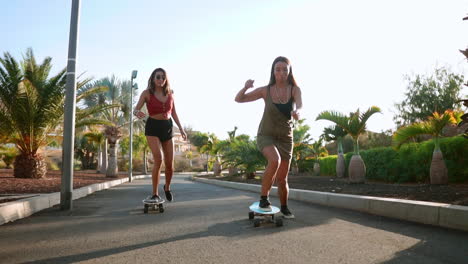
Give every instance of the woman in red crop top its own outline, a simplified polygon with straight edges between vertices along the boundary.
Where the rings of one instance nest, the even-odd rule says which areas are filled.
[[[145,199],[150,202],[157,202],[161,201],[158,190],[160,178],[160,170],[163,158],[165,163],[165,184],[163,188],[165,193],[166,198],[169,202],[173,200],[173,195],[170,188],[173,172],[174,151],[173,136],[173,119],[176,123],[184,140],[187,138],[185,131],[181,125],[175,108],[174,99],[165,70],[161,68],[157,68],[152,73],[148,81],[148,87],[141,95],[133,113],[139,118],[143,118],[147,115],[140,110],[145,103],[150,117],[146,120],[145,132],[146,138],[154,158],[154,166],[152,172],[153,193]]]

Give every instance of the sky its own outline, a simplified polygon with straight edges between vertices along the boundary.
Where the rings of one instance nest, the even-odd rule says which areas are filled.
[[[347,113],[358,109],[365,110],[374,105],[381,108],[382,113],[373,115],[368,122],[368,130],[378,132],[396,128],[393,118],[395,111],[394,104],[402,102],[407,86],[405,76],[417,74],[430,75],[436,67],[449,67],[453,72],[468,76],[468,64],[459,50],[468,48],[468,22],[461,19],[468,15],[468,0],[452,0],[257,0],[217,1],[102,0],[97,1],[81,0],[78,43],[77,72],[96,79],[114,75],[121,80],[130,80],[132,70],[137,70],[138,95],[147,87],[149,76],[154,69],[160,67],[165,69],[174,92],[176,109],[182,125],[199,131],[214,133],[220,138],[227,138],[227,132],[238,126],[237,134],[256,135],[264,105],[263,100],[240,104],[233,100],[247,79],[255,79],[254,87],[267,85],[272,63],[277,56],[285,56],[290,59],[295,78],[302,92],[303,106],[301,116],[311,128],[310,133],[317,140],[325,127],[332,125],[330,121],[315,121],[318,114],[326,109]],[[19,60],[28,48],[32,48],[37,59],[41,61],[47,56],[52,57],[53,74],[66,67],[70,24],[71,1],[57,0],[1,0],[0,33],[0,53],[9,52]],[[466,98],[468,91],[465,87],[461,92]]]

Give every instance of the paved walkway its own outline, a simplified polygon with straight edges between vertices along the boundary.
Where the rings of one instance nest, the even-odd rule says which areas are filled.
[[[203,263],[399,263],[468,263],[468,232],[459,231],[417,224],[351,211],[292,201],[290,206],[297,218],[293,220],[286,220],[284,227],[264,226],[255,229],[248,218],[248,205],[257,198],[259,194],[188,181],[185,175],[177,175],[172,186],[176,202],[166,204],[166,211],[162,214],[155,212],[143,214],[141,201],[151,190],[150,180],[139,180],[96,193],[74,201],[74,210],[70,212],[60,211],[56,208],[47,209],[30,217],[0,226],[0,263]],[[278,201],[273,198],[273,203],[277,205]]]

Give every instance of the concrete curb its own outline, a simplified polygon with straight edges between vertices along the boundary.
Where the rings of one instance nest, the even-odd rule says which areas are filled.
[[[56,193],[41,194],[28,198],[0,204],[0,225],[30,216],[31,215],[42,210],[52,207],[55,205],[60,204],[60,192],[54,192]],[[97,191],[104,190],[123,183],[128,182],[128,178],[123,178],[106,182],[93,184],[88,186],[86,186],[73,190],[73,200],[79,199]],[[133,180],[151,178],[151,175],[140,175],[138,176],[133,176]]]
[[[426,224],[468,231],[468,206],[460,206],[448,204],[428,202],[366,196],[342,194],[295,189],[290,189],[289,195],[289,199],[313,203],[328,206],[349,209],[371,214]],[[255,192],[259,193],[261,189],[260,185],[206,179],[192,176],[190,179],[199,182],[230,188]],[[277,196],[276,187],[274,187],[270,195]]]

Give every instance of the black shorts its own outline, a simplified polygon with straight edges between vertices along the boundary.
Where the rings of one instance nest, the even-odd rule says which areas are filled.
[[[145,135],[148,136],[155,136],[159,138],[161,142],[163,142],[169,140],[173,137],[173,124],[172,119],[164,120],[159,120],[149,117],[146,122],[145,131]]]

